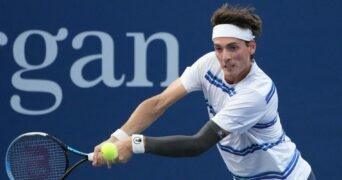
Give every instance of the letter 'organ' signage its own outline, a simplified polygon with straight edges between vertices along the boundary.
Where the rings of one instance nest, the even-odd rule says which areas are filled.
[[[134,39],[134,68],[132,71],[134,74],[133,79],[129,81],[126,80],[125,74],[121,74],[119,77],[115,77],[114,45],[114,41],[110,35],[104,32],[98,31],[86,31],[78,34],[72,39],[71,46],[76,50],[82,49],[86,39],[89,37],[96,38],[100,41],[101,51],[97,54],[92,54],[78,59],[70,66],[70,79],[75,85],[81,88],[91,88],[102,82],[108,87],[113,88],[122,86],[131,87],[153,87],[155,84],[147,79],[147,50],[149,45],[152,41],[159,40],[164,42],[166,50],[166,79],[160,83],[160,87],[165,87],[178,77],[179,73],[179,47],[177,38],[172,34],[165,32],[154,33],[146,39],[143,32],[127,32],[126,36]],[[52,80],[46,79],[26,78],[22,75],[27,72],[31,72],[43,69],[51,66],[57,59],[59,51],[59,43],[66,40],[68,36],[68,28],[60,28],[56,35],[42,30],[28,30],[20,34],[14,39],[12,51],[15,63],[21,68],[17,71],[13,73],[11,83],[15,89],[28,93],[48,93],[54,97],[54,103],[45,108],[34,110],[24,106],[20,94],[12,94],[10,100],[10,105],[13,110],[19,113],[27,115],[41,115],[51,113],[59,107],[63,98],[63,93],[62,88],[59,84]],[[42,51],[45,51],[45,58],[38,64],[30,63],[26,56],[27,42],[29,38],[36,38],[43,42],[44,47],[38,48]],[[100,75],[96,78],[91,80],[85,79],[83,72],[85,66],[94,61],[101,61]],[[0,46],[6,46],[11,39],[4,33],[0,31]]]

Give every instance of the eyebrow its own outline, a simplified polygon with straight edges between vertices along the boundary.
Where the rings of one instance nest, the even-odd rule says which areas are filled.
[[[241,43],[235,42],[230,42],[232,43],[225,44],[224,47],[235,46],[233,45],[238,45]],[[222,47],[221,46],[220,44],[215,44],[214,42],[214,46],[218,47]]]

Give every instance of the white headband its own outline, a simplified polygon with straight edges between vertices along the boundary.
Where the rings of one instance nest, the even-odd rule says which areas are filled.
[[[231,37],[236,38],[247,41],[252,41],[255,37],[253,35],[251,30],[246,28],[246,29],[241,28],[235,25],[229,24],[220,24],[213,27],[212,40],[214,40],[214,38],[221,37]]]

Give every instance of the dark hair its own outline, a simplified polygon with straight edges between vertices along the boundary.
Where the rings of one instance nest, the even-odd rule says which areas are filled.
[[[256,9],[253,7],[248,7],[242,8],[238,6],[228,5],[230,4],[224,4],[223,6],[216,10],[213,14],[211,19],[212,27],[213,27],[219,24],[233,24],[241,28],[247,28],[251,30],[253,34],[253,35],[257,37],[261,35],[262,26],[262,22],[260,17],[258,15],[251,13]]]

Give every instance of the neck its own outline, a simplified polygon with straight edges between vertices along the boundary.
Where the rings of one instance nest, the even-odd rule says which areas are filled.
[[[240,72],[238,75],[231,77],[229,75],[224,77],[225,81],[230,84],[235,84],[239,82],[245,78],[247,76],[251,69],[252,65],[252,62],[249,67]]]

